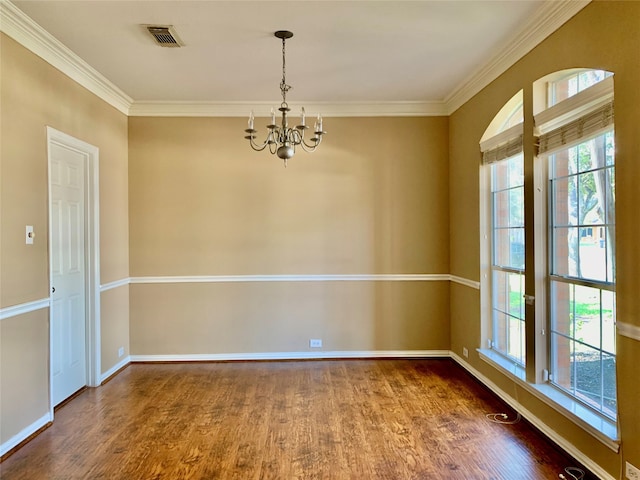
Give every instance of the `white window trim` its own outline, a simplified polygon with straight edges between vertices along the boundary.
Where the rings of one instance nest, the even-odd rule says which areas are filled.
[[[545,404],[591,435],[617,454],[620,448],[620,439],[617,421],[591,408],[547,382],[545,373],[548,366],[548,355],[546,351],[547,311],[546,307],[547,257],[546,184],[547,180],[546,169],[537,167],[535,171],[534,187],[541,195],[536,195],[534,215],[534,235],[539,246],[535,250],[536,297],[536,330],[541,332],[535,343],[543,342],[545,346],[545,363],[535,366],[540,372],[536,376],[540,383],[527,382],[526,369],[491,348],[477,348],[481,359]],[[613,101],[613,76],[535,115],[534,136],[552,131]],[[490,250],[491,222],[490,207],[489,166],[485,164],[480,168],[480,216],[481,234],[480,244],[481,292],[480,296],[482,344],[486,346],[492,330],[491,309],[491,280],[489,276],[491,269]],[[522,134],[524,125],[520,124],[480,142],[482,152],[497,148],[513,138],[518,128]],[[554,152],[545,152],[545,157]]]
[[[478,349],[479,356],[484,361],[541,401],[558,412],[591,435],[612,450],[617,453],[620,447],[620,441],[617,422],[591,409],[560,390],[548,384],[533,384],[526,381],[526,374],[523,368],[493,350],[487,349]]]
[[[495,357],[485,350],[481,354],[482,359],[498,367],[501,371],[515,380],[535,396],[589,433],[616,452],[619,448],[619,435],[617,422],[604,414],[590,408],[569,394],[553,386],[548,382],[531,384],[527,382],[523,370],[521,375]],[[612,102],[614,97],[614,77],[612,76],[535,115],[535,135],[548,133],[572,122]],[[547,203],[549,196],[545,189],[548,182],[547,158],[559,149],[546,151],[536,159],[536,190],[540,189],[542,196],[535,199]],[[545,218],[548,208],[536,201],[535,210],[536,220],[534,228],[535,242],[546,250],[548,245],[548,222]],[[536,283],[537,295],[542,294],[546,295],[548,291],[549,273],[547,269],[548,261],[546,252],[538,256],[537,248],[535,265],[537,278]],[[615,127],[612,123],[603,128],[601,132],[593,132],[587,137],[579,139],[574,144],[580,143]],[[546,298],[541,298],[541,305],[536,298],[536,305],[543,308],[545,317],[548,317]],[[548,318],[543,328],[549,331]],[[566,144],[561,149],[570,148],[575,145]],[[544,286],[538,280],[542,279]],[[547,366],[549,360],[547,351]]]
[[[534,135],[539,136],[547,133],[578,119],[587,113],[600,107],[614,99],[614,77],[610,76],[590,87],[542,111],[534,117],[535,124]]]
[[[491,178],[492,164],[522,154],[522,140],[523,124],[518,124],[493,137],[486,140],[480,144],[482,153],[504,146],[506,141],[518,139],[520,147],[519,152],[503,157],[493,162],[483,162],[480,177],[481,185],[480,189],[481,197],[480,203],[481,211],[480,218],[481,224],[486,226],[480,240],[481,252],[481,270],[482,274],[481,283],[481,305],[483,322],[481,327],[483,334],[482,342],[486,345],[489,341],[493,345],[494,340],[493,277],[494,267],[501,271],[505,271],[500,267],[493,264],[493,219]],[[507,363],[513,361],[506,353],[491,349],[495,354],[502,356]],[[519,273],[524,276],[525,272],[524,268]]]

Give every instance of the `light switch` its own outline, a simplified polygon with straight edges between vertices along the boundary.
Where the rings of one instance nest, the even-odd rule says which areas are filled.
[[[26,244],[30,245],[34,243],[34,239],[35,235],[34,231],[33,226],[27,225],[26,228]]]

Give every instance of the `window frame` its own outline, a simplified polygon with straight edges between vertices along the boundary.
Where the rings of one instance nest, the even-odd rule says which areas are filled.
[[[513,185],[507,180],[508,185],[503,188],[494,189],[497,180],[494,175],[499,163],[511,161],[517,157],[521,157],[522,167],[524,171],[524,163],[523,152],[516,154],[488,165],[490,180],[490,194],[489,207],[491,211],[489,229],[490,233],[490,278],[489,283],[491,291],[491,335],[489,339],[489,347],[507,359],[524,368],[526,364],[526,345],[524,303],[520,297],[520,318],[512,315],[509,307],[511,302],[510,298],[506,300],[507,306],[504,310],[500,309],[496,298],[498,294],[496,287],[496,272],[500,272],[506,275],[509,283],[511,275],[518,275],[520,280],[520,295],[524,294],[525,267],[524,262],[524,249],[522,267],[500,264],[496,258],[497,245],[495,233],[499,230],[506,230],[510,232],[512,228],[522,228],[522,245],[525,249],[524,232],[525,228],[524,221],[524,207],[523,207],[521,227],[512,227],[509,220],[509,226],[499,226],[496,216],[496,204],[495,199],[497,194],[509,192],[516,188],[522,189],[522,200],[524,204],[524,173],[522,184]],[[519,340],[520,358],[510,354],[510,348],[512,333],[510,329],[510,318],[515,318],[519,323],[519,329],[522,336]],[[504,314],[506,322],[505,345],[497,341],[500,336],[497,331],[499,327],[496,317],[500,313]],[[512,200],[509,199],[508,205],[510,210]],[[511,241],[508,245],[511,249]]]
[[[603,354],[614,356],[615,365],[616,354],[615,347],[613,352],[606,351],[602,345],[603,320],[602,315],[602,291],[613,292],[613,321],[615,326],[615,270],[612,266],[613,281],[607,281],[608,272],[605,266],[605,280],[600,280],[588,277],[557,273],[555,269],[556,253],[555,231],[556,227],[555,215],[556,193],[552,182],[560,178],[570,178],[575,177],[578,185],[580,176],[600,170],[604,171],[611,170],[615,173],[615,156],[612,164],[608,165],[605,158],[603,166],[595,169],[591,168],[561,176],[552,176],[549,165],[556,160],[550,158],[556,154],[579,146],[596,138],[610,133],[615,135],[615,125],[611,124],[609,130],[593,136],[587,136],[578,144],[548,155],[544,154],[537,159],[540,163],[544,162],[548,168],[547,182],[549,186],[548,201],[548,245],[549,253],[547,262],[548,270],[546,288],[548,303],[548,369],[549,385],[570,396],[588,408],[615,421],[617,417],[617,407],[613,414],[608,413],[604,405],[605,397],[604,393]],[[575,287],[585,287],[599,290],[600,299],[600,317],[599,321],[600,347],[592,345],[575,337],[576,333],[566,335],[557,331],[554,325],[554,296],[552,291],[554,283],[560,283],[572,286],[575,294]],[[571,384],[575,393],[558,383],[557,374],[554,369],[557,346],[554,343],[554,336],[561,336],[574,343],[578,343],[590,349],[598,351],[600,356],[599,364],[600,374],[601,403],[599,407],[593,405],[584,398],[588,395],[578,395],[577,380]],[[578,222],[570,228],[578,228],[578,244],[580,241],[580,230],[590,225]],[[569,359],[573,375],[577,374],[576,360]],[[605,218],[604,228],[609,225]],[[608,256],[605,251],[605,264]],[[575,296],[572,304],[575,309]],[[614,385],[617,380],[614,374]],[[612,225],[615,227],[615,217]],[[615,256],[612,260],[615,265]]]
[[[525,145],[525,189],[529,187],[529,195],[525,198],[525,202],[533,200],[532,211],[525,204],[525,228],[526,242],[532,242],[529,246],[525,245],[526,259],[527,291],[524,296],[527,304],[526,321],[526,366],[519,365],[492,349],[490,342],[493,335],[492,304],[492,244],[491,177],[489,165],[480,165],[480,270],[481,345],[477,350],[481,359],[501,372],[527,391],[589,433],[615,452],[619,451],[619,434],[617,420],[612,418],[571,396],[549,382],[549,366],[551,362],[551,323],[549,299],[551,282],[549,277],[552,248],[548,220],[549,198],[548,153],[541,154]],[[550,81],[566,76],[568,70],[549,75],[535,82],[533,99],[529,94],[524,106],[525,115],[529,115],[522,124],[527,126],[527,132],[523,132],[524,142],[533,142],[540,136],[613,100],[613,82],[612,73],[582,92],[578,98],[574,95],[551,107],[553,112],[547,105]],[[506,117],[505,110],[514,111],[514,96],[497,114],[487,128],[481,140],[481,148],[499,134],[499,127]],[[534,284],[533,295],[527,295]],[[518,402],[516,397],[515,403],[525,410]]]

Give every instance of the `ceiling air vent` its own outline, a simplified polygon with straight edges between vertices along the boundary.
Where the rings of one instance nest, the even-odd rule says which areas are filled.
[[[162,47],[179,47],[183,46],[183,44],[177,35],[172,25],[146,25],[147,30],[152,36],[157,44]]]

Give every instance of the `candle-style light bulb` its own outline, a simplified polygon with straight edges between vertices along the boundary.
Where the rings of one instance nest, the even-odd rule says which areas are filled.
[[[304,126],[305,124],[305,110],[303,106],[301,109],[301,125]]]
[[[322,116],[319,114],[318,113],[317,120],[317,124],[318,126],[317,131],[322,131],[322,126],[323,128],[322,121]]]
[[[271,108],[271,124],[274,125],[275,125],[275,112],[273,108]]]
[[[253,129],[254,127],[254,114],[253,110],[251,110],[248,122],[248,129]]]

